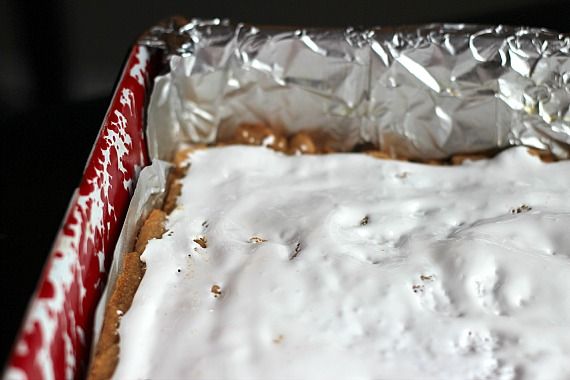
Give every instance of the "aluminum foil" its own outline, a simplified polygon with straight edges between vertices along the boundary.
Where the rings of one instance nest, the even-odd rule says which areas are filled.
[[[223,20],[194,20],[190,22],[177,18],[154,28],[140,40],[141,44],[166,50],[170,71],[156,78],[148,113],[148,133],[151,157],[169,159],[177,141],[211,143],[230,134],[242,122],[261,122],[289,132],[301,130],[324,129],[334,138],[339,150],[351,150],[356,143],[369,142],[398,155],[414,158],[442,158],[455,153],[475,152],[521,144],[552,151],[560,157],[568,157],[570,142],[570,36],[536,28],[450,24],[434,24],[415,27],[359,29],[306,29],[259,27],[239,24],[235,26]]]

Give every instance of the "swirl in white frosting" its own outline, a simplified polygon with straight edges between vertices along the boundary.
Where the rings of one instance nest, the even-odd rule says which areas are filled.
[[[388,379],[569,379],[570,373],[570,162],[544,164],[521,148],[510,149],[493,159],[449,167],[380,160],[361,154],[341,154],[289,157],[261,147],[230,146],[194,152],[179,201],[180,206],[170,215],[163,239],[150,241],[142,257],[148,267],[131,308],[121,321],[120,359],[115,379],[214,379],[331,378]]]

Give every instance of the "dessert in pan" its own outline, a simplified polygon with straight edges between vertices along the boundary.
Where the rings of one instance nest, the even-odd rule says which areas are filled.
[[[570,376],[570,336],[569,260],[570,190],[570,161],[556,161],[547,153],[517,147],[484,155],[458,155],[444,161],[414,162],[392,159],[388,153],[360,147],[354,153],[333,153],[324,140],[303,132],[286,137],[258,125],[242,125],[231,143],[183,148],[175,156],[163,207],[151,212],[140,230],[133,252],[125,255],[123,267],[107,304],[103,326],[89,372],[89,379],[258,378],[484,379],[563,378]]]

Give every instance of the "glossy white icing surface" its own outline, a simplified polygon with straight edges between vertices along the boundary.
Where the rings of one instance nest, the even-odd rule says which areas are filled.
[[[122,318],[120,357],[115,379],[291,379],[570,379],[570,162],[546,164],[528,154],[524,148],[511,149],[492,159],[450,168],[376,159],[360,154],[288,157],[264,148],[232,146],[198,151],[191,156],[192,166],[184,182],[179,208],[170,215],[164,238],[151,241],[142,257],[148,268],[129,312]],[[206,249],[193,241],[202,237],[207,239]]]

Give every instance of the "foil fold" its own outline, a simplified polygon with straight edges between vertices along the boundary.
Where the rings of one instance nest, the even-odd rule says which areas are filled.
[[[521,27],[437,24],[391,28],[304,29],[234,25],[224,20],[188,20],[173,18],[152,29],[140,39],[141,44],[165,50],[170,70],[156,79],[149,106],[147,131],[151,157],[168,160],[178,142],[210,143],[231,135],[235,127],[242,123],[263,123],[290,133],[302,130],[324,130],[335,141],[337,149],[348,152],[358,143],[371,143],[398,156],[413,158],[443,158],[453,154],[491,150],[514,145],[523,145],[548,150],[562,158],[568,157],[570,142],[570,36],[543,29]]]

